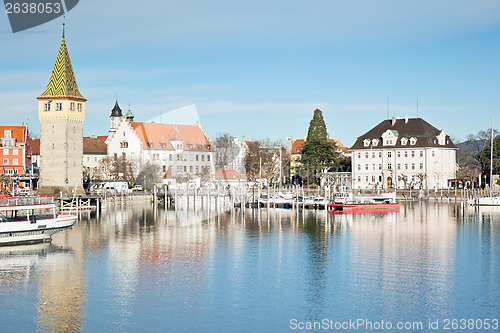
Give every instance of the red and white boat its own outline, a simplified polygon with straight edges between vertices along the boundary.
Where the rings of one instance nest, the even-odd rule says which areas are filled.
[[[360,195],[362,194],[353,195],[350,191],[348,194],[339,196],[337,201],[337,196],[333,197],[335,202],[328,204],[328,209],[334,211],[360,211],[389,210],[392,212],[399,211],[399,204],[396,200],[396,192],[385,192],[378,194],[374,194]]]
[[[77,215],[66,214],[56,214],[56,205],[52,196],[32,196],[22,197],[0,196],[0,245],[26,244],[50,241],[53,234],[60,231],[73,226],[77,219]]]

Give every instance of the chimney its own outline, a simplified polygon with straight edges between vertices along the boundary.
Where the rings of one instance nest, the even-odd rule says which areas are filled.
[[[393,117],[391,122],[392,126],[394,126],[396,122],[396,118],[394,117]]]
[[[408,123],[408,115],[405,115],[405,124]]]

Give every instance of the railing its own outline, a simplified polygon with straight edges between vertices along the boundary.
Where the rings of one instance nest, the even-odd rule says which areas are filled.
[[[19,196],[15,197],[9,196],[0,196],[0,206],[21,206],[30,205],[47,204],[54,203],[54,196]]]

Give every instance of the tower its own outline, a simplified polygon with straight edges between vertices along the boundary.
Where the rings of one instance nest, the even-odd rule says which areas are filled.
[[[71,190],[76,187],[81,191],[83,174],[82,162],[83,156],[83,124],[85,117],[85,104],[86,100],[79,92],[65,40],[63,25],[62,42],[49,80],[45,90],[38,98],[38,112],[40,123],[40,164],[39,193],[52,194],[60,191]]]
[[[117,100],[116,101],[115,105],[111,111],[110,120],[110,126],[109,135],[111,135],[116,132],[119,123],[123,116],[122,111],[119,106]]]

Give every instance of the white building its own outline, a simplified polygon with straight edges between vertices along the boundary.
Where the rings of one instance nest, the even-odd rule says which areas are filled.
[[[420,118],[409,118],[404,119],[393,119],[383,121],[366,133],[359,137],[351,148],[352,152],[352,175],[353,189],[368,189],[376,187],[387,188],[447,188],[449,179],[454,179],[456,172],[456,153],[457,147],[443,130],[439,130]]]
[[[214,149],[200,124],[196,125],[185,125],[131,122],[123,116],[116,125],[115,129],[111,132],[106,141],[109,157],[124,157],[131,161],[136,166],[135,171],[136,175],[143,164],[149,162],[160,166],[163,175],[171,177],[200,175],[207,172],[214,173]]]

